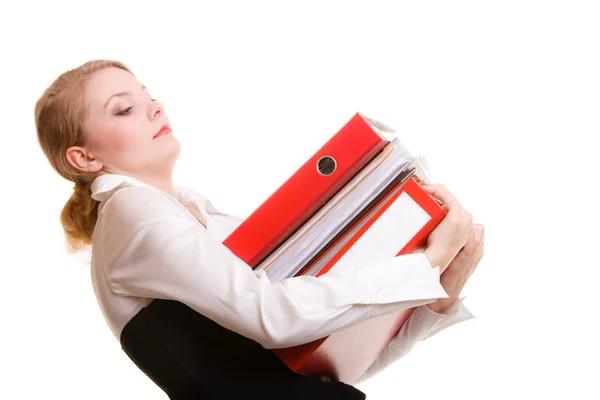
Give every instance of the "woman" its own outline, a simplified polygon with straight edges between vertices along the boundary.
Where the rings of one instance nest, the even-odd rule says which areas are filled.
[[[471,216],[444,187],[437,185],[426,189],[442,202],[450,214],[431,235],[423,253],[398,257],[365,271],[330,272],[321,277],[298,277],[271,284],[263,271],[253,271],[220,243],[242,220],[218,211],[204,196],[172,183],[172,173],[181,148],[172,132],[162,104],[155,100],[124,64],[115,61],[93,60],[63,74],[42,94],[35,107],[35,121],[39,142],[52,167],[65,178],[75,183],[73,193],[60,215],[71,253],[92,245],[91,273],[94,290],[105,320],[129,357],[172,399],[255,398],[361,399],[366,395],[348,384],[293,373],[268,349],[293,346],[321,338],[350,325],[400,309],[418,307],[395,340],[367,372],[370,377],[422,339],[469,316],[456,292],[464,284],[467,268],[460,268],[446,284],[439,276],[474,235]]]

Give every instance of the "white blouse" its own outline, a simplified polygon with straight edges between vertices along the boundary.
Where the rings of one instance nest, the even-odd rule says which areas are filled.
[[[133,316],[153,299],[172,299],[183,303],[226,328],[254,340],[267,349],[289,347],[318,339],[362,321],[402,309],[417,307],[396,337],[361,380],[373,375],[405,354],[418,342],[450,326],[473,317],[459,299],[445,315],[436,314],[424,305],[447,296],[439,281],[439,268],[433,268],[424,254],[401,255],[379,264],[338,273],[333,269],[320,277],[302,276],[271,283],[263,270],[255,271],[221,243],[243,220],[219,211],[203,195],[181,186],[176,186],[176,198],[135,178],[113,174],[97,177],[92,184],[92,197],[100,202],[97,222],[92,239],[91,279],[98,303],[110,329],[118,341],[122,329]]]

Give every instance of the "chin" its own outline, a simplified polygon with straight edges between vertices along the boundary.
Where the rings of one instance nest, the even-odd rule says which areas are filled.
[[[179,157],[181,151],[181,147],[178,141],[168,141],[172,143],[165,143],[157,152],[153,152],[154,156],[148,161],[152,165],[151,169],[156,169],[160,171],[171,170],[173,169]]]
[[[161,144],[160,149],[158,150],[160,154],[173,156],[178,157],[181,151],[181,145],[179,141],[174,137],[170,137],[169,140],[164,140]],[[166,137],[163,139],[167,139]]]

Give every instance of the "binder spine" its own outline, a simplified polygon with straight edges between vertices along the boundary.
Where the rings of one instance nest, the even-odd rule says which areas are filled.
[[[389,142],[373,129],[369,123],[357,112],[350,121],[344,126],[308,160],[222,242],[226,246],[243,261],[254,268],[301,226],[378,154]],[[319,172],[319,161],[324,172],[331,172],[327,175]],[[332,158],[335,162],[335,168],[332,168]]]

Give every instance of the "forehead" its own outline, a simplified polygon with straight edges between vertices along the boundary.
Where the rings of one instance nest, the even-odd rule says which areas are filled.
[[[141,84],[132,74],[119,68],[111,67],[94,72],[85,82],[85,95],[86,105],[93,109],[102,109],[108,98],[116,93],[127,91],[133,92],[135,89],[140,90]]]

